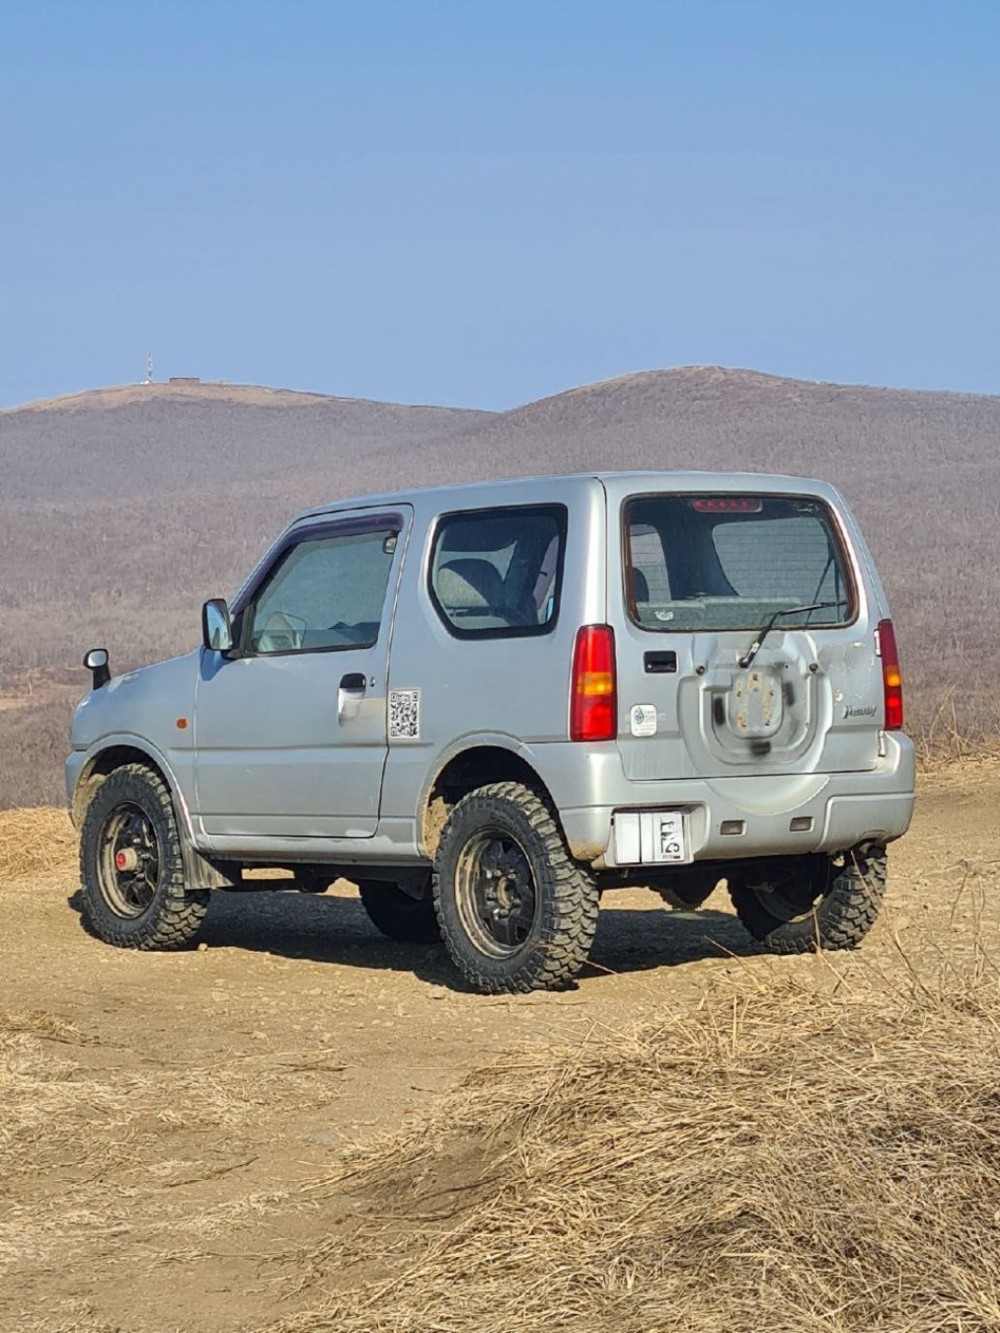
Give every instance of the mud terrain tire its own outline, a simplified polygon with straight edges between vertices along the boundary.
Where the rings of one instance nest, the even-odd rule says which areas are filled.
[[[552,811],[539,794],[518,782],[496,782],[473,791],[456,803],[440,836],[433,879],[433,897],[441,934],[454,964],[471,985],[483,993],[510,993],[562,989],[571,984],[587,958],[597,925],[599,894],[593,875],[571,858]]]
[[[207,911],[209,891],[185,892],[182,849],[176,817],[169,790],[157,774],[140,764],[131,764],[113,771],[98,788],[86,814],[81,835],[80,860],[84,923],[98,938],[118,947],[150,951],[179,949],[190,943]]]
[[[752,937],[773,953],[786,954],[857,948],[877,918],[885,892],[887,871],[887,852],[881,845],[858,846],[833,858],[810,858],[816,865],[797,876],[791,866],[787,878],[774,871],[769,879],[754,879],[752,873],[730,882],[730,895],[739,918]]]

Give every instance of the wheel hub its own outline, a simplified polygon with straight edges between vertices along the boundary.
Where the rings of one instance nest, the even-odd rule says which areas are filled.
[[[139,807],[130,803],[118,807],[109,813],[103,830],[99,877],[101,892],[108,905],[117,915],[129,918],[141,916],[152,904],[158,888],[160,868],[159,846],[155,829],[148,815]]]
[[[517,951],[526,941],[533,926],[537,907],[534,880],[526,855],[518,843],[505,833],[488,831],[470,840],[462,857],[457,884],[460,909],[469,931],[481,949],[492,956],[503,956]]]
[[[491,913],[498,919],[518,914],[524,906],[526,899],[525,886],[519,883],[517,876],[498,869],[489,869],[485,873],[487,883],[484,887],[485,896],[490,905]]]

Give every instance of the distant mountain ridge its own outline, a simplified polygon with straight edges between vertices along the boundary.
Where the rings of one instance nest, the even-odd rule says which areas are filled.
[[[335,477],[342,450],[365,457],[411,445],[423,445],[472,428],[492,414],[470,410],[403,405],[230,384],[183,381],[179,383],[122,386],[33,403],[0,414],[0,458],[4,479],[0,500],[26,504],[97,500],[154,492],[176,492],[207,485],[222,486],[283,475],[291,471],[328,470]]]
[[[147,402],[162,398],[193,401],[203,400],[254,402],[258,405],[284,405],[296,403],[337,401],[337,396],[304,391],[269,388],[265,386],[238,384],[225,381],[204,381],[197,377],[174,377],[166,381],[149,381],[77,391],[53,397],[29,401],[19,406],[0,408],[0,415],[6,412],[57,410],[71,411],[117,407],[132,402]]]
[[[85,646],[106,641],[116,664],[137,663],[184,649],[197,640],[198,604],[208,595],[230,592],[291,512],[348,495],[471,479],[594,469],[698,468],[773,471],[822,477],[841,487],[865,527],[889,591],[909,677],[911,712],[922,727],[994,734],[1000,714],[990,670],[1000,632],[997,586],[1000,503],[1000,397],[840,385],[703,366],[641,372],[578,387],[500,413],[396,404],[220,383],[132,385],[48,400],[0,412],[0,686],[28,670],[74,669]],[[0,744],[12,710],[0,710]]]

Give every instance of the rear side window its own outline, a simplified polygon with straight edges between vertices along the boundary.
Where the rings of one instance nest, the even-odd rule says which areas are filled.
[[[645,629],[657,631],[756,629],[779,611],[783,626],[848,624],[854,614],[852,585],[840,540],[825,504],[807,497],[714,494],[710,496],[641,496],[627,500],[624,510],[624,558],[626,599],[632,619]]]
[[[567,519],[565,506],[529,506],[457,512],[442,517],[436,530],[430,567],[430,593],[440,618],[452,634],[461,638],[495,638],[545,634],[554,627],[558,612]]]

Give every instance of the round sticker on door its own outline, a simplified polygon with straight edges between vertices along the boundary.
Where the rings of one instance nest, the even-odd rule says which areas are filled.
[[[657,728],[657,712],[654,705],[646,704],[633,705],[630,711],[630,727],[632,735],[638,737],[648,737],[656,734]]]

